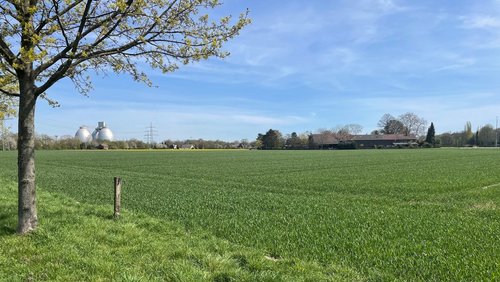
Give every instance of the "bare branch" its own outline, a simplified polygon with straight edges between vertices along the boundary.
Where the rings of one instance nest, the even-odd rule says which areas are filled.
[[[1,88],[0,89],[0,94],[5,95],[11,97],[19,97],[20,95],[19,93],[15,93],[7,91]]]
[[[10,49],[6,43],[3,38],[0,37],[0,53],[11,67],[13,67],[15,60],[16,62],[16,57],[15,55]]]

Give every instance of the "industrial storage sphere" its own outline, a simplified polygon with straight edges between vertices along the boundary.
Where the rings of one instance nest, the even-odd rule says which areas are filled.
[[[112,131],[109,128],[105,127],[104,127],[97,132],[96,136],[96,140],[101,141],[113,141],[114,136],[113,135]]]
[[[82,125],[76,133],[75,136],[81,143],[87,143],[91,141],[92,141],[92,136],[90,132],[87,127],[83,126]]]

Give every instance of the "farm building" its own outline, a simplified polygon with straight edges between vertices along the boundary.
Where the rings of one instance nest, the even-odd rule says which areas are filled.
[[[184,149],[195,149],[197,148],[193,145],[189,144],[184,144],[179,148]]]
[[[312,134],[310,137],[312,142],[317,149],[334,149],[338,147],[342,143],[355,143],[358,149],[359,148],[392,147],[401,146],[407,146],[411,145],[416,144],[417,138],[413,135],[407,136],[400,134],[370,135],[352,135],[349,139],[344,141],[337,139],[334,134]]]
[[[417,138],[413,135],[406,136],[402,134],[384,134],[382,135],[354,135],[352,140],[356,143],[358,148],[374,148],[375,146],[380,147],[390,147],[403,146],[407,146],[415,144],[416,145]]]
[[[314,145],[315,149],[333,149],[337,147],[339,143],[339,141],[335,136],[333,133],[325,133],[321,134],[312,134],[309,136],[310,140]]]

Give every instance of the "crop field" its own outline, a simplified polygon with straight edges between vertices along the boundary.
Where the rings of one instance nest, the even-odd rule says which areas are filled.
[[[156,218],[178,222],[187,230],[202,230],[232,243],[257,250],[272,260],[291,259],[316,262],[321,265],[349,269],[367,279],[398,280],[500,280],[500,150],[446,149],[423,150],[290,151],[37,151],[37,189],[63,194],[82,202],[97,204],[112,204],[112,180],[115,175],[123,178],[122,206],[126,209],[143,212]],[[16,154],[12,152],[0,152],[0,179],[16,180]]]

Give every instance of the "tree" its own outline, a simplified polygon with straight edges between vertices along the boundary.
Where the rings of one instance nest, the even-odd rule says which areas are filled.
[[[11,75],[3,75],[3,73],[0,69],[0,120],[4,121],[3,120],[7,118],[12,116],[16,116],[17,112],[16,111],[17,102],[17,98],[10,95],[6,95],[2,90],[13,92],[17,90],[17,89],[14,77]],[[2,67],[1,60],[0,62],[0,67]]]
[[[406,130],[405,126],[404,125],[400,120],[395,119],[390,121],[389,122],[381,131],[382,133],[387,134],[404,134]]]
[[[332,129],[334,137],[340,142],[345,142],[351,140],[352,140],[353,135],[350,130],[349,125],[344,125],[346,126],[336,126],[338,127],[333,130]]]
[[[314,143],[314,138],[312,133],[311,132],[308,136],[307,143],[307,148],[310,149],[317,149],[317,146],[315,142]]]
[[[323,128],[321,128],[317,130],[319,139],[318,141],[320,142],[321,149],[324,149],[324,145],[327,140],[330,139],[335,136],[334,131]]]
[[[1,55],[0,57],[0,120],[3,120],[8,117],[16,115],[17,97],[12,96],[5,93],[6,92],[17,92],[17,83],[14,75],[9,74],[5,74],[5,69],[1,61]]]
[[[401,115],[400,115],[398,119],[403,125],[404,126],[404,130],[403,134],[407,136],[411,135],[420,136],[424,134],[425,134],[425,129],[427,124],[426,120],[413,113],[409,112],[406,113]]]
[[[428,129],[426,137],[426,142],[430,144],[435,145],[436,141],[435,136],[435,129],[432,121],[431,124],[429,128]]]
[[[15,98],[4,95],[0,92],[0,130],[1,148],[2,152],[7,146],[8,138],[10,134],[10,128],[5,126],[5,120],[11,117],[16,116],[17,113],[15,109],[16,104],[16,100]],[[1,78],[0,81],[1,83]]]
[[[35,106],[38,98],[48,98],[46,91],[63,78],[69,78],[81,93],[86,94],[92,87],[87,71],[92,70],[99,74],[111,71],[130,74],[134,80],[151,84],[145,73],[139,70],[139,65],[145,64],[165,72],[171,72],[177,69],[179,63],[186,64],[211,57],[224,57],[229,54],[222,50],[222,44],[237,35],[242,28],[250,22],[245,12],[234,22],[229,16],[216,21],[210,20],[208,15],[199,15],[200,12],[215,8],[219,5],[217,0],[167,0],[145,1],[122,0],[110,1],[77,0],[71,1],[4,0],[0,7],[0,92],[11,97],[19,97],[18,142],[18,185],[19,195],[17,232],[23,234],[35,229],[37,224],[35,177],[34,128]],[[18,92],[4,87],[9,81],[15,81],[19,87]]]
[[[382,131],[384,130],[391,120],[395,120],[395,119],[391,114],[387,113],[380,118],[380,119],[377,125],[381,130]]]
[[[466,143],[472,145],[474,142],[474,134],[472,131],[472,126],[470,121],[467,121],[465,126],[464,128],[464,132],[463,132],[465,140]]]
[[[405,128],[403,124],[396,118],[391,115],[386,113],[382,116],[377,125],[381,128],[379,132],[383,134],[403,134],[405,130]]]
[[[260,139],[262,143],[262,149],[282,149],[283,147],[283,140],[281,132],[278,130],[269,129],[264,135],[259,134],[258,141],[260,137]]]
[[[335,129],[331,130],[334,132],[347,134],[352,135],[356,135],[361,133],[364,127],[358,124],[347,124],[345,125],[338,125]]]
[[[441,133],[443,134],[436,136],[436,139],[438,139],[443,147],[449,147],[456,146],[456,141],[453,134],[448,132],[444,133]]]
[[[256,139],[255,144],[255,148],[260,149],[264,148],[263,147],[263,145],[264,135],[260,133],[259,133]]]
[[[496,137],[495,130],[492,125],[488,124],[480,128],[478,135],[478,145],[480,146],[487,147],[491,147],[495,146],[495,139]]]
[[[16,115],[16,111],[15,109],[16,103],[15,98],[0,94],[0,120],[3,120],[9,117],[14,116]]]
[[[296,132],[292,132],[289,138],[286,139],[286,147],[290,149],[303,149],[305,145],[305,144],[304,140],[300,137],[298,135]]]

